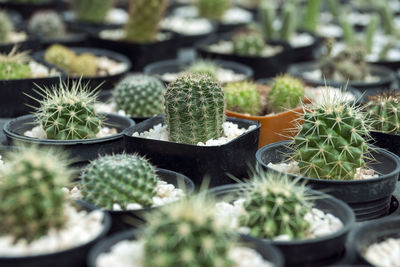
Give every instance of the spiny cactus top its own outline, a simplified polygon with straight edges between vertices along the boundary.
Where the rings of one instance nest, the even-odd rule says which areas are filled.
[[[78,20],[91,23],[103,23],[105,20],[109,11],[113,7],[114,0],[72,0],[71,2]]]
[[[197,267],[204,266],[214,266],[229,267],[234,265],[228,257],[228,252],[234,244],[236,240],[229,232],[229,228],[215,218],[215,204],[200,200],[196,197],[167,206],[151,214],[147,218],[147,225],[144,231],[143,237],[145,241],[144,250],[145,251],[144,262],[144,267],[160,267],[193,266]]]
[[[230,7],[231,3],[231,0],[196,0],[196,4],[198,9],[199,16],[204,17],[209,19],[218,20],[222,19],[223,15],[227,12]]]
[[[9,41],[10,34],[13,32],[14,28],[13,24],[8,15],[6,11],[0,10],[0,43],[5,43]]]
[[[34,147],[21,148],[7,154],[7,162],[0,171],[0,211],[2,217],[0,227],[0,235],[4,235],[11,234],[16,241],[23,239],[30,242],[48,233],[52,229],[60,229],[64,224],[64,204],[65,196],[61,189],[68,181],[70,173],[62,159],[56,156],[50,151],[44,151]]]
[[[243,204],[244,213],[239,219],[241,225],[250,228],[250,235],[260,238],[274,238],[281,235],[287,235],[292,238],[305,238],[310,225],[305,219],[305,215],[311,211],[312,205],[311,196],[307,193],[305,185],[298,183],[298,180],[290,180],[287,176],[282,176],[274,172],[265,173],[261,170],[253,175],[252,180],[248,183],[244,184],[244,192],[245,200]]]
[[[32,73],[28,63],[30,59],[27,51],[18,53],[15,46],[8,54],[0,54],[0,79],[2,80],[19,79],[23,79],[31,77]]]
[[[170,141],[188,144],[196,144],[199,142],[205,142],[210,139],[215,139],[220,137],[223,132],[223,124],[225,121],[225,115],[224,92],[221,86],[207,75],[201,75],[187,74],[179,77],[172,83],[168,87],[165,96],[165,112],[166,116],[165,120],[168,127]]]
[[[226,99],[227,109],[229,110],[243,113],[247,113],[251,115],[258,115],[261,111],[261,105],[259,93],[256,83],[245,81],[241,82],[235,82],[227,84],[224,88]]]
[[[95,138],[103,123],[103,119],[101,115],[96,113],[94,107],[97,95],[95,92],[97,88],[93,91],[90,91],[89,84],[84,84],[80,81],[73,81],[71,86],[67,83],[60,81],[59,85],[53,86],[50,88],[39,88],[41,92],[44,96],[44,100],[37,100],[40,104],[35,113],[36,121],[42,126],[46,133],[48,139],[67,140],[84,139]]]
[[[233,46],[233,53],[240,56],[259,56],[263,53],[265,46],[264,38],[260,32],[253,30],[249,30],[251,31],[240,32],[234,35],[232,40]]]
[[[61,38],[65,37],[66,31],[66,27],[62,19],[58,13],[54,11],[38,11],[30,18],[28,26],[30,30],[38,35],[42,38]]]
[[[122,109],[127,114],[134,117],[148,117],[163,113],[164,107],[164,98],[165,88],[162,82],[158,79],[148,75],[134,74],[126,77],[118,83],[113,92],[113,100],[116,104],[118,109]]]
[[[370,120],[371,130],[378,131],[386,133],[397,134],[400,130],[400,94],[395,92],[385,93],[387,92],[383,92],[378,95],[369,97],[370,98],[369,102],[365,105],[365,111],[367,112],[367,116]]]
[[[217,77],[218,65],[215,63],[211,61],[205,60],[200,60],[196,61],[189,66],[186,71],[190,73],[197,74],[206,74],[210,76],[211,78],[216,79],[217,79]]]
[[[365,167],[365,159],[367,158],[369,148],[367,144],[367,140],[370,136],[365,116],[360,109],[345,101],[338,94],[334,97],[325,96],[321,102],[304,107],[304,124],[298,126],[299,133],[294,138],[296,149],[292,155],[292,159],[298,162],[302,175],[311,178],[342,180],[349,180],[353,179],[357,168]]]
[[[283,75],[275,78],[272,85],[272,89],[268,96],[268,100],[270,107],[273,112],[279,112],[297,107],[303,99],[305,90],[304,85],[302,81],[289,75]]]
[[[151,206],[153,202],[152,199],[156,194],[155,190],[158,180],[155,169],[146,159],[137,155],[120,154],[118,155],[111,155],[103,156],[91,162],[84,170],[82,176],[82,192],[85,200],[99,207],[110,210],[113,208],[113,204],[119,204],[122,209],[126,209],[127,205],[131,203],[137,203],[146,206]]]

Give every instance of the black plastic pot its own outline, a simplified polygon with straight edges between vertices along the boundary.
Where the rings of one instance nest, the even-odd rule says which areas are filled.
[[[42,254],[30,256],[18,257],[4,257],[0,256],[0,266],[5,267],[55,267],[53,266],[62,267],[69,267],[73,266],[80,267],[86,267],[86,262],[87,256],[92,247],[105,237],[109,230],[111,225],[111,219],[109,214],[103,213],[104,217],[103,222],[103,229],[97,237],[87,243],[65,250],[48,254]],[[90,211],[95,210],[91,207],[87,206],[81,201],[76,201],[82,208],[82,209]]]
[[[378,93],[383,90],[387,90],[391,89],[396,81],[396,73],[393,71],[383,66],[375,65],[370,65],[369,67],[372,75],[381,77],[379,81],[373,82],[351,81],[348,82],[348,85],[357,89],[361,91],[365,96],[370,95],[374,95]],[[289,69],[290,74],[303,79],[307,83],[313,86],[322,86],[326,85],[336,87],[341,87],[343,88],[347,85],[347,81],[342,82],[330,80],[326,80],[322,79],[316,80],[309,79],[304,76],[304,73],[312,71],[319,69],[318,62],[312,61],[314,62],[307,62],[295,64],[291,65]]]
[[[90,87],[94,89],[95,88],[101,85],[100,90],[109,90],[113,89],[115,84],[125,76],[129,71],[132,65],[129,59],[123,55],[115,52],[103,49],[94,48],[76,47],[69,47],[78,54],[87,53],[91,53],[97,56],[104,56],[115,61],[125,63],[127,67],[125,71],[116,74],[104,76],[82,77],[82,81],[84,84],[90,82]],[[44,61],[44,50],[39,52],[35,53],[33,57],[39,60]],[[77,81],[81,78],[80,77],[71,77],[69,78]]]
[[[8,0],[8,2],[4,1],[0,1],[0,8],[2,9],[6,9],[18,11],[24,18],[28,18],[34,13],[37,11],[47,9],[56,9],[60,7],[61,1],[59,0],[53,0],[43,1],[43,3],[16,3],[12,0]]]
[[[148,65],[144,68],[144,73],[149,75],[153,75],[157,77],[162,80],[166,84],[170,83],[167,81],[162,79],[162,75],[166,73],[178,73],[184,70],[194,61],[182,61],[174,59],[175,60],[169,60],[152,63]],[[217,65],[223,68],[232,70],[236,73],[245,75],[243,80],[251,79],[253,75],[253,70],[247,66],[242,64],[229,61],[219,60],[213,60]]]
[[[192,48],[193,45],[198,42],[205,38],[206,38],[210,35],[214,34],[216,31],[217,26],[216,25],[215,23],[212,23],[212,30],[206,33],[201,34],[191,35],[183,34],[178,32],[174,32],[179,40],[180,40],[180,44],[182,48]]]
[[[392,134],[384,133],[373,131],[370,132],[370,133],[373,140],[371,143],[381,148],[387,149],[389,151],[397,155],[398,156],[400,156],[400,135],[398,134]]]
[[[135,132],[142,132],[147,131],[157,124],[164,122],[164,115],[159,115],[129,128],[125,133],[125,145],[127,152],[132,153],[136,152],[150,159],[152,163],[161,168],[165,168],[179,172],[191,178],[194,182],[196,186],[202,184],[204,177],[208,178],[211,186],[221,185],[235,182],[227,175],[230,174],[239,178],[247,176],[249,166],[254,166],[255,162],[254,154],[257,149],[260,128],[260,124],[252,121],[233,118],[229,118],[226,120],[238,124],[239,128],[247,128],[255,124],[256,128],[223,145],[217,146],[199,146],[137,137],[131,136]]]
[[[209,50],[208,46],[216,43],[223,40],[225,41],[230,40],[233,33],[230,33],[222,35],[214,35],[196,44],[195,48],[198,54],[201,58],[218,59],[229,61],[237,62],[248,66],[252,68],[254,72],[254,78],[256,79],[272,77],[277,74],[285,72],[290,61],[291,55],[291,50],[287,44],[282,43],[276,44],[283,47],[283,51],[272,56],[265,57],[240,56],[232,54],[226,54],[214,52]],[[274,43],[271,44],[276,45]]]
[[[3,130],[6,136],[7,144],[12,145],[17,142],[28,143],[34,143],[44,147],[54,147],[62,149],[68,152],[71,159],[71,164],[73,163],[91,160],[96,158],[100,155],[116,153],[120,153],[124,151],[124,143],[123,136],[126,129],[135,124],[135,122],[126,117],[113,114],[106,114],[105,125],[117,129],[118,134],[106,137],[82,140],[59,140],[41,139],[24,136],[24,132],[33,128],[36,124],[34,115],[27,115],[19,117],[10,121],[4,125]]]
[[[307,33],[309,34],[313,37],[314,41],[314,42],[308,45],[295,47],[291,45],[290,44],[291,53],[291,57],[290,61],[293,63],[309,61],[317,59],[315,57],[316,51],[320,46],[322,42],[322,39],[311,33]]]
[[[0,43],[0,53],[8,53],[12,50],[14,46],[18,46],[18,50],[21,51],[29,50],[30,51],[37,51],[40,47],[40,42],[38,38],[32,37],[28,37],[27,40],[15,43]]]
[[[376,162],[369,162],[370,166],[379,174],[379,178],[374,178],[362,180],[328,180],[304,177],[302,179],[306,181],[309,186],[316,190],[320,190],[340,199],[347,203],[354,211],[358,221],[364,221],[379,218],[388,214],[392,195],[395,189],[400,170],[400,158],[394,154],[385,150],[376,148],[371,153]],[[271,144],[264,147],[257,151],[256,155],[257,161],[262,167],[269,171],[277,172],[266,165],[271,162],[275,164],[283,161],[287,158],[284,154],[290,153],[290,149],[286,147],[292,141],[284,141]],[[288,174],[289,177],[294,178],[298,176]]]
[[[102,241],[92,248],[88,256],[87,263],[89,267],[95,267],[97,266],[96,262],[98,257],[100,254],[110,252],[112,247],[118,243],[124,240],[135,240],[139,232],[130,230],[118,233]],[[275,267],[284,267],[284,261],[282,256],[280,252],[274,247],[263,242],[256,241],[249,244],[249,247],[254,248],[263,258],[271,263]]]
[[[40,40],[41,45],[41,49],[45,49],[52,45],[53,44],[60,44],[69,47],[78,47],[87,46],[88,38],[88,34],[85,33],[81,31],[77,32],[67,32],[67,34],[61,38],[50,39],[46,39],[42,38]]]
[[[280,241],[276,241],[257,238],[250,236],[246,236],[246,240],[261,240],[279,248],[285,257],[286,266],[326,266],[334,262],[344,254],[346,239],[349,232],[353,226],[355,221],[355,217],[353,211],[344,202],[323,193],[316,191],[312,191],[313,195],[317,196],[314,207],[334,215],[342,221],[343,227],[338,231],[332,234],[326,236],[304,240]],[[240,198],[244,189],[242,184],[237,184],[233,185],[228,185],[217,187],[211,190],[209,194],[214,194],[217,199],[223,199],[230,201]]]

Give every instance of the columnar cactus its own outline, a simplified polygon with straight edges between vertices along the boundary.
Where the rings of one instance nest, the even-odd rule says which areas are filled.
[[[77,19],[81,21],[92,23],[103,23],[105,20],[109,11],[113,6],[114,0],[73,0],[72,3]]]
[[[284,10],[283,16],[282,25],[280,32],[280,40],[284,41],[289,42],[291,37],[295,31],[296,29],[296,23],[295,6],[289,3],[285,5]]]
[[[118,109],[122,110],[127,114],[134,117],[148,117],[163,113],[165,87],[159,79],[151,76],[139,74],[133,74],[125,78],[118,83],[113,92],[113,100],[116,104]]]
[[[15,242],[22,240],[30,242],[39,238],[46,234],[53,229],[59,229],[63,227],[65,222],[64,213],[64,208],[65,196],[61,189],[68,181],[70,173],[62,159],[56,156],[50,151],[46,151],[33,147],[26,147],[10,152],[5,156],[9,159],[0,171],[1,180],[0,185],[0,210],[2,218],[0,226],[0,235],[12,235]]]
[[[391,35],[395,34],[396,32],[396,28],[394,24],[394,17],[393,12],[391,9],[390,5],[383,3],[381,3],[379,9],[379,10],[382,20],[384,28],[386,34]]]
[[[160,22],[164,15],[167,5],[167,0],[131,0],[130,5],[129,20],[125,27],[126,37],[127,40],[132,42],[139,43],[144,43],[153,42],[157,39],[157,35]]]
[[[354,46],[356,41],[355,40],[355,33],[352,23],[351,25],[347,19],[348,18],[342,17],[340,18],[340,22],[343,32],[343,37],[346,44],[346,45],[350,46]]]
[[[276,8],[272,1],[263,1],[260,6],[259,10],[261,22],[261,26],[263,30],[264,35],[268,41],[274,38],[274,36],[275,30],[273,26],[276,14]]]
[[[320,10],[322,1],[320,0],[308,0],[303,18],[303,28],[311,32],[315,32],[318,25],[319,15]]]
[[[297,107],[301,102],[304,96],[305,91],[305,87],[302,81],[289,75],[283,75],[275,78],[273,83],[272,88],[268,96],[268,102],[270,107],[273,112],[279,112]]]
[[[7,11],[0,11],[0,43],[4,43],[8,42],[10,34],[12,33],[14,29],[13,24],[6,12]]]
[[[251,115],[258,115],[261,111],[261,105],[259,93],[257,86],[255,83],[244,81],[240,82],[235,82],[227,84],[224,88],[227,107],[228,110],[244,113],[247,113]]]
[[[233,46],[233,53],[240,56],[258,56],[262,55],[263,52],[265,47],[265,43],[262,35],[259,31],[252,30],[248,31],[240,32],[234,35],[232,40]]]
[[[156,195],[156,187],[159,179],[153,166],[144,158],[137,155],[120,154],[118,155],[108,155],[100,157],[89,164],[84,170],[81,177],[82,193],[85,200],[99,207],[111,210],[114,204],[118,204],[122,209],[126,209],[129,203],[136,203],[145,206],[151,206],[153,202],[152,198]]]
[[[333,16],[335,17],[339,17],[341,14],[341,6],[340,8],[341,3],[339,3],[339,0],[327,0],[328,8]]]
[[[370,22],[367,27],[365,35],[366,35],[366,41],[365,39],[366,45],[366,49],[368,53],[371,53],[372,51],[374,35],[377,30],[379,26],[379,17],[376,15],[372,15],[371,18]]]
[[[185,70],[190,73],[197,74],[206,74],[213,78],[213,79],[217,79],[217,77],[218,65],[215,63],[211,61],[205,60],[198,60],[194,62]]]
[[[0,80],[23,79],[31,77],[32,73],[30,68],[28,64],[29,60],[30,60],[26,52],[17,53],[15,46],[10,53],[6,54],[0,54]]]
[[[66,32],[66,28],[65,24],[60,16],[57,12],[53,11],[38,11],[30,18],[28,26],[29,30],[35,33],[41,37],[41,38],[48,39],[61,38],[65,36]]]
[[[189,144],[196,144],[199,142],[205,142],[210,139],[215,139],[220,137],[223,132],[223,124],[225,120],[224,91],[220,85],[209,77],[205,75],[186,74],[177,78],[177,80],[168,86],[165,96],[165,112],[166,116],[165,120],[168,127],[170,141]]]
[[[74,60],[75,62],[76,55],[73,51],[64,46],[56,44],[53,45],[46,49],[44,56],[44,58],[47,62],[59,67],[60,68],[68,72],[71,71]]]
[[[287,235],[291,238],[301,239],[305,238],[310,225],[305,219],[305,215],[311,211],[312,205],[311,197],[303,184],[298,183],[298,180],[289,180],[287,176],[282,176],[274,172],[265,173],[264,171],[258,171],[254,176],[249,184],[245,184],[243,209],[244,213],[239,219],[240,225],[250,228],[250,235],[260,238],[266,238],[270,239],[283,235]]]
[[[371,129],[377,131],[386,133],[397,134],[400,130],[400,94],[393,92],[387,93],[383,92],[378,95],[369,97],[369,102],[366,104],[365,109],[367,116],[371,122]]]
[[[196,0],[196,4],[198,9],[199,15],[199,16],[215,20],[221,20],[223,16],[228,10],[229,9],[231,4],[231,0]]]
[[[44,100],[37,100],[41,106],[35,111],[36,120],[43,128],[47,135],[47,139],[66,140],[70,140],[96,138],[96,135],[99,131],[103,123],[103,119],[101,115],[96,113],[94,106],[96,102],[96,94],[91,91],[88,84],[84,84],[80,81],[73,81],[71,86],[60,81],[59,85],[48,88],[40,88],[44,97]]]

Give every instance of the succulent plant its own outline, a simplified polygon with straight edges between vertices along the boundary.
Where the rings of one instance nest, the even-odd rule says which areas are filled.
[[[28,52],[22,52],[18,53],[15,46],[8,54],[0,54],[0,80],[23,79],[31,77],[32,73],[28,63],[29,61]]]
[[[310,225],[305,219],[305,215],[312,210],[312,198],[303,184],[299,183],[298,179],[294,180],[290,180],[287,176],[283,176],[275,172],[265,172],[261,170],[254,173],[250,183],[244,183],[244,200],[243,207],[244,213],[239,219],[240,225],[250,228],[250,235],[260,238],[266,238],[271,239],[283,235],[287,235],[291,238],[301,239],[305,238]]]
[[[148,117],[163,113],[165,87],[159,79],[148,75],[134,74],[126,77],[118,83],[113,92],[113,100],[116,104],[118,109],[124,110],[126,114],[135,117]]]
[[[322,1],[320,0],[308,0],[307,3],[303,17],[303,28],[311,32],[315,32],[317,28],[319,19],[319,15]]]
[[[352,23],[351,25],[347,19],[348,18],[342,17],[340,18],[340,22],[343,32],[343,38],[347,46],[354,46],[356,43],[355,37],[355,33]]]
[[[397,34],[396,33],[396,28],[394,24],[394,15],[389,4],[381,3],[380,2],[379,9],[379,13],[380,13],[384,28],[385,33],[389,35]]]
[[[0,10],[0,43],[5,43],[9,41],[10,34],[13,32],[14,28],[13,24],[8,15],[6,11]]]
[[[284,6],[282,25],[280,32],[280,40],[284,41],[289,42],[291,37],[295,31],[297,26],[296,23],[295,6],[290,3],[289,3]]]
[[[72,3],[77,19],[81,21],[92,23],[103,23],[105,20],[109,11],[113,6],[114,0],[73,0]]]
[[[211,78],[216,79],[217,79],[217,77],[218,65],[212,61],[206,60],[198,60],[194,62],[186,69],[187,72],[195,74],[205,74],[210,76]]]
[[[231,5],[231,0],[196,0],[196,4],[199,14],[199,16],[215,20],[221,20],[224,14],[227,12]]]
[[[377,30],[379,26],[379,17],[376,15],[372,15],[371,18],[370,22],[367,27],[365,33],[366,52],[371,53],[372,51],[374,35]]]
[[[273,112],[279,112],[297,107],[302,102],[304,95],[305,91],[305,87],[302,81],[299,79],[286,74],[286,75],[277,76],[273,81],[272,88],[268,96],[268,102],[270,107]]]
[[[240,56],[258,56],[262,55],[263,52],[265,47],[265,43],[262,35],[259,31],[255,30],[247,30],[245,31],[239,32],[234,35],[232,39],[233,47],[233,53]]]
[[[28,26],[29,30],[35,33],[44,39],[50,39],[61,38],[65,36],[66,32],[66,27],[64,22],[58,13],[54,11],[38,11],[30,18]]]
[[[118,155],[110,155],[102,156],[90,163],[84,170],[81,177],[82,193],[85,200],[99,207],[110,210],[112,209],[114,204],[118,204],[122,209],[126,209],[129,203],[137,203],[143,206],[151,206],[153,202],[152,198],[156,195],[156,187],[159,179],[153,166],[144,158],[137,155],[120,154]]]
[[[339,17],[341,14],[341,6],[340,8],[341,2],[340,4],[339,0],[327,0],[328,9],[330,10],[331,14],[335,17]]]
[[[127,40],[132,42],[139,43],[144,43],[153,42],[157,39],[157,35],[160,22],[164,15],[165,11],[167,7],[167,0],[131,0],[130,5],[129,20],[125,27],[126,37]]]
[[[274,38],[275,30],[273,26],[275,20],[276,14],[276,5],[271,1],[263,1],[260,6],[259,9],[260,18],[261,22],[261,25],[264,35],[268,41]]]
[[[397,134],[400,130],[400,94],[393,91],[388,93],[387,92],[383,92],[375,96],[370,96],[368,102],[365,106],[365,110],[367,114],[367,117],[370,121],[372,131],[373,130],[382,132],[386,133]]]
[[[224,88],[227,108],[229,110],[243,113],[247,113],[253,115],[258,115],[261,111],[261,105],[259,93],[256,83],[245,81],[235,82],[227,84]]]
[[[97,74],[98,66],[97,58],[94,54],[88,53],[83,53],[75,56],[71,66],[70,68],[71,72],[72,73],[78,76],[82,75],[86,77],[94,76]]]
[[[167,88],[165,96],[165,121],[168,127],[170,141],[189,144],[196,144],[199,142],[205,142],[210,139],[219,138],[223,132],[223,125],[225,118],[224,92],[221,86],[207,75],[186,74],[177,78],[175,82],[171,83]]]
[[[30,242],[39,238],[46,234],[53,229],[59,229],[63,227],[65,222],[64,213],[64,208],[65,196],[61,189],[68,181],[70,173],[63,160],[52,151],[47,151],[33,147],[24,147],[11,152],[8,152],[6,156],[8,161],[0,171],[1,182],[0,185],[0,211],[2,215],[2,222],[0,225],[0,235],[11,235],[15,242],[22,240]]]
[[[72,68],[73,62],[75,61],[76,55],[73,51],[64,46],[58,44],[54,44],[49,47],[46,50],[44,54],[44,58],[47,62],[52,64],[68,72],[70,72]]]
[[[46,133],[48,139],[65,140],[70,140],[96,138],[96,135],[99,131],[103,123],[103,119],[101,115],[96,113],[94,107],[97,96],[95,92],[97,88],[91,91],[89,84],[83,84],[81,80],[73,81],[71,86],[67,83],[60,81],[59,85],[49,87],[39,88],[44,98],[43,100],[37,100],[40,104],[35,113],[36,120],[43,128]]]

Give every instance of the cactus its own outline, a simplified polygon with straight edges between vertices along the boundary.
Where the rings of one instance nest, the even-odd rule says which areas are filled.
[[[233,262],[229,259],[229,252],[236,242],[235,236],[230,233],[228,228],[224,222],[216,219],[215,212],[215,204],[208,201],[202,197],[194,197],[168,206],[151,214],[147,218],[147,226],[144,230],[143,237],[145,241],[144,248],[144,267],[159,267],[188,266],[216,266],[227,267],[234,266]]]
[[[94,76],[97,74],[98,67],[97,58],[96,56],[90,53],[82,53],[82,54],[75,56],[74,60],[71,65],[70,68],[71,73],[75,74],[76,76],[80,76],[82,75],[87,77]]]
[[[295,144],[297,148],[292,155],[291,159],[299,162],[299,166],[302,176],[321,179],[349,180],[353,179],[357,168],[365,167],[365,159],[369,153],[367,142],[370,137],[368,127],[368,121],[365,117],[365,115],[360,109],[345,101],[338,95],[334,97],[325,96],[320,103],[315,103],[310,106],[304,107],[304,124],[298,126],[298,134],[294,138]]]
[[[190,144],[196,144],[199,142],[205,142],[210,139],[215,139],[220,137],[223,132],[223,124],[225,120],[224,91],[220,85],[209,77],[205,75],[186,74],[179,77],[172,83],[167,88],[165,96],[165,112],[166,116],[165,120],[168,127],[169,135],[169,139],[174,142]]]
[[[282,176],[274,172],[267,173],[261,170],[254,173],[250,183],[244,183],[244,200],[243,207],[244,213],[239,219],[240,225],[250,228],[250,235],[260,238],[266,238],[271,239],[281,235],[287,235],[291,238],[301,239],[306,237],[310,225],[305,219],[305,215],[311,211],[312,205],[311,197],[307,191],[305,186],[296,180],[291,180],[286,176]]]
[[[47,62],[52,64],[68,72],[72,71],[71,70],[71,67],[76,57],[76,54],[71,50],[64,46],[56,44],[54,44],[47,48],[44,55],[44,58]]]
[[[355,44],[355,35],[353,26],[350,24],[346,18],[342,17],[340,20],[340,22],[343,32],[343,37],[345,42],[347,46],[354,46]]]
[[[73,0],[72,3],[77,19],[81,21],[92,23],[103,23],[105,20],[109,11],[113,6],[115,0]]]
[[[388,93],[387,92],[383,92],[375,96],[370,96],[368,102],[365,106],[365,110],[367,114],[367,118],[371,121],[371,129],[377,131],[386,133],[397,134],[400,130],[400,94],[393,91]]]
[[[41,100],[37,100],[40,105],[35,112],[36,120],[43,128],[47,135],[47,139],[66,140],[70,140],[95,138],[103,123],[103,119],[101,115],[96,113],[94,106],[96,102],[96,93],[93,93],[99,88],[95,88],[92,92],[88,84],[84,84],[80,81],[72,81],[72,87],[67,83],[60,82],[60,84],[50,88],[44,87],[45,88],[38,87],[45,99]]]
[[[215,20],[221,20],[223,16],[229,9],[231,4],[231,0],[196,0],[196,4],[198,9],[199,15],[199,16]]]
[[[227,84],[224,89],[225,93],[227,108],[229,110],[243,113],[247,113],[251,115],[259,115],[261,112],[261,105],[259,93],[258,89],[256,84],[252,82],[243,81],[241,82],[235,82]]]
[[[164,103],[164,98],[165,86],[156,78],[151,76],[138,74],[128,76],[118,83],[113,93],[113,100],[116,104],[118,108],[123,110],[127,114],[134,117],[148,117],[163,113]]]
[[[396,32],[396,28],[394,24],[394,17],[393,12],[389,4],[381,3],[383,4],[380,4],[379,10],[383,24],[384,28],[385,34],[392,35],[394,35]]]
[[[263,1],[260,6],[259,10],[261,22],[261,24],[265,38],[268,40],[274,39],[274,35],[275,31],[273,25],[275,18],[276,8],[271,1]]]
[[[14,31],[14,27],[12,22],[9,17],[6,11],[0,10],[0,43],[5,43],[9,41],[9,37],[12,32]]]
[[[268,96],[268,101],[269,105],[273,112],[279,112],[297,107],[301,102],[304,96],[305,91],[305,87],[302,81],[289,75],[283,75],[275,78],[273,83],[272,88]]]
[[[340,5],[339,0],[327,0],[328,8],[333,16],[335,17],[339,17],[341,14],[341,9]]]
[[[144,43],[153,42],[157,39],[157,35],[160,22],[164,15],[167,5],[167,0],[131,0],[130,5],[129,20],[125,27],[126,37],[127,40],[132,42],[139,43]]]
[[[233,53],[240,56],[261,56],[263,52],[265,47],[265,43],[262,34],[259,32],[254,30],[250,30],[248,31],[240,32],[235,34],[232,39],[233,45]]]
[[[307,3],[306,9],[303,18],[303,28],[311,32],[315,32],[318,25],[320,8],[321,8],[321,0],[308,0]]]
[[[63,228],[64,224],[64,208],[65,196],[61,189],[67,183],[70,176],[70,172],[61,158],[54,155],[54,152],[36,148],[37,147],[19,147],[21,148],[7,154],[8,161],[0,171],[1,178],[0,189],[0,211],[2,215],[2,222],[0,225],[0,236],[11,234],[16,242],[22,240],[30,242],[39,238],[47,234],[50,230]]]
[[[38,11],[30,18],[28,26],[29,30],[35,33],[41,37],[41,38],[48,39],[63,38],[66,33],[66,27],[62,19],[59,14],[54,11]]]
[[[389,40],[381,49],[378,55],[378,58],[381,60],[387,60],[388,54],[391,49],[396,48],[395,43],[396,42],[391,39],[389,39]]]
[[[372,15],[371,18],[370,22],[367,27],[365,35],[366,37],[365,44],[366,42],[366,49],[367,53],[372,53],[373,41],[375,33],[379,26],[379,17],[375,15]]]
[[[32,73],[28,63],[30,59],[27,54],[28,52],[24,52],[18,53],[15,46],[8,54],[0,54],[0,80],[23,79],[31,77]]]
[[[126,209],[129,203],[136,203],[145,206],[151,206],[153,202],[152,198],[156,195],[156,187],[159,180],[154,167],[144,158],[137,155],[120,154],[118,155],[108,155],[100,157],[89,164],[84,170],[81,177],[82,193],[85,200],[97,206],[105,209],[112,210],[114,204],[119,204],[122,209]]]
[[[280,33],[280,40],[282,40],[288,42],[290,41],[290,37],[292,36],[296,29],[296,27],[295,6],[290,4],[285,4],[283,16],[282,27]]]
[[[215,63],[211,61],[207,60],[197,60],[188,67],[186,71],[190,73],[197,74],[205,74],[210,76],[211,78],[216,79],[217,79],[217,77],[218,65]]]

